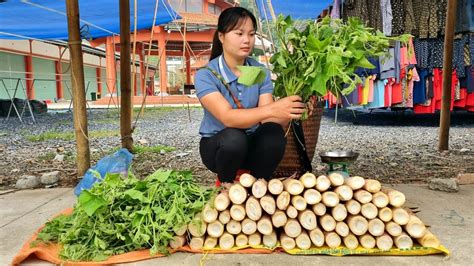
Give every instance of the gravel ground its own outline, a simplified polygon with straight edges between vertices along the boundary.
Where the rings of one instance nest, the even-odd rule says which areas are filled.
[[[334,111],[325,111],[321,124],[317,152],[338,149],[347,149],[359,152],[359,159],[349,167],[351,174],[374,178],[389,183],[425,182],[430,177],[451,178],[462,172],[474,172],[474,113],[457,112],[452,115],[450,134],[450,152],[437,152],[439,115],[416,115],[409,113],[381,112],[367,113],[345,110],[338,113],[338,122],[334,124]],[[75,145],[73,140],[53,139],[35,142],[28,139],[46,132],[73,132],[72,114],[68,112],[51,112],[37,116],[37,123],[33,125],[27,117],[26,123],[21,123],[16,119],[0,121],[0,189],[12,189],[17,179],[25,175],[37,175],[56,170],[60,170],[60,179],[59,186],[74,186],[78,181],[75,169]],[[161,167],[177,169],[191,169],[202,184],[211,184],[215,179],[215,175],[206,169],[201,162],[198,150],[199,140],[198,131],[203,109],[163,108],[161,109],[147,109],[139,122],[134,137],[136,142],[142,142],[144,146],[153,146],[162,145],[174,147],[175,151],[145,152],[136,155],[132,166],[135,173],[142,177]],[[93,138],[90,141],[93,163],[120,146],[118,110],[93,110],[89,115],[89,132],[99,131],[109,136]],[[327,168],[316,154],[313,161],[315,172],[322,173]],[[66,156],[62,162],[52,159],[58,154]]]

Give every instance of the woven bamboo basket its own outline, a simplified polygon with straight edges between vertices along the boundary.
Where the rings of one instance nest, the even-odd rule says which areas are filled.
[[[298,154],[297,148],[293,134],[290,129],[289,132],[287,126],[284,131],[289,133],[286,135],[287,141],[284,157],[277,168],[273,173],[273,177],[289,177],[295,174],[298,176],[303,174],[304,168]],[[303,129],[305,140],[308,157],[311,162],[314,156],[319,134],[320,124],[322,114],[323,110],[323,102],[316,102],[312,113],[310,117],[302,122]]]

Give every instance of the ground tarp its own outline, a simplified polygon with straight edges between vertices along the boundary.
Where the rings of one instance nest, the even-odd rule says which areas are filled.
[[[68,40],[68,33],[66,7],[66,1],[34,0],[8,0],[4,1],[0,1],[0,39],[28,39],[51,40]],[[79,0],[81,33],[82,37],[89,40],[95,38],[110,36],[120,33],[119,12],[119,1],[115,0]],[[152,27],[156,4],[158,1],[158,8],[155,25],[160,25],[168,23],[176,19],[180,18],[177,14],[170,6],[167,0],[137,0],[137,30],[144,29],[148,29]],[[130,0],[131,18],[131,30],[133,33],[134,25],[134,1]]]

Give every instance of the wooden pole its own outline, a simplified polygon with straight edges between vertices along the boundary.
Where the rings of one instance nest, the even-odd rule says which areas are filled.
[[[82,50],[82,46],[80,34],[79,17],[79,9],[78,0],[66,0],[68,28],[68,44],[70,49],[72,74],[73,112],[73,116],[76,140],[77,158],[78,175],[82,177],[90,166],[90,155],[88,135],[88,129],[86,103]]]
[[[133,147],[132,128],[132,106],[131,73],[131,69],[130,62],[131,64],[130,54],[131,50],[130,45],[130,2],[127,0],[120,0],[120,58],[121,84],[120,88],[121,94],[120,120],[120,124],[122,147],[132,151]]]
[[[443,72],[443,81],[442,100],[440,121],[439,138],[439,143],[438,147],[439,151],[449,150],[449,139],[450,117],[451,91],[451,82],[452,67],[454,35],[454,30],[456,15],[456,10],[457,0],[448,0],[448,4],[446,22],[444,45]]]

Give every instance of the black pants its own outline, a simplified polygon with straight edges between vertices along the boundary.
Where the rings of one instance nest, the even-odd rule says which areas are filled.
[[[254,133],[247,135],[243,129],[227,128],[211,137],[201,139],[200,144],[200,152],[202,160],[208,169],[217,174],[221,182],[233,182],[236,176],[238,169],[245,169],[250,170],[250,173],[257,178],[271,179],[273,173],[276,168],[282,159],[285,151],[286,141],[282,126],[276,123],[270,122],[259,126]]]

